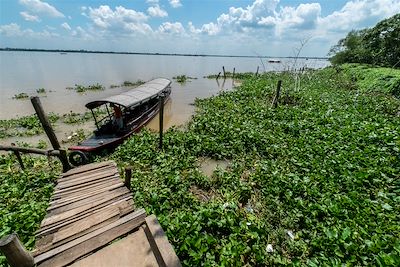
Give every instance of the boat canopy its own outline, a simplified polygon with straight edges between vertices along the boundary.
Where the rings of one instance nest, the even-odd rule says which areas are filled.
[[[137,87],[124,93],[93,101],[90,102],[85,105],[87,108],[92,109],[107,103],[119,105],[125,107],[125,108],[137,106],[154,98],[158,97],[170,86],[171,82],[170,80],[163,78],[156,78]]]

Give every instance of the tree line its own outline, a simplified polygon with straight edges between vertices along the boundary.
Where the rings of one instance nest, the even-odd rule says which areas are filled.
[[[373,27],[360,30],[353,30],[348,33],[346,37],[342,39],[334,46],[330,50],[329,55],[331,56],[330,60],[332,64],[355,63],[361,63],[387,67],[400,68],[400,14],[397,14],[389,18],[381,21]]]

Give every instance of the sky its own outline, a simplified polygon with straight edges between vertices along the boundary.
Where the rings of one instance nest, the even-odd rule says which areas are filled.
[[[347,34],[350,30],[371,27],[381,20],[400,13],[400,0],[242,0],[0,0],[0,47],[58,49],[74,49],[139,52],[209,54],[267,56],[295,56],[299,51],[301,56],[327,56],[330,47]]]

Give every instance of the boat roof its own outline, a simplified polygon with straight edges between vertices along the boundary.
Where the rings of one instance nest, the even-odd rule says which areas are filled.
[[[85,106],[90,109],[92,109],[107,103],[119,105],[125,107],[125,108],[137,106],[154,98],[158,97],[170,86],[171,82],[170,80],[163,78],[156,78],[126,92],[120,94],[97,100],[89,102]]]

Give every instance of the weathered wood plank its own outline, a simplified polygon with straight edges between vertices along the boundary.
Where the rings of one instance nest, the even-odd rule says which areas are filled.
[[[58,179],[58,181],[63,182],[68,181],[85,176],[87,174],[89,175],[105,171],[106,170],[112,169],[116,169],[116,167],[112,165],[107,165],[96,169],[90,170],[86,172],[79,173],[64,177],[61,175]]]
[[[87,164],[77,168],[72,169],[64,173],[63,173],[62,177],[66,177],[72,175],[84,172],[95,169],[100,168],[104,166],[109,165],[116,166],[115,162],[110,160],[111,161],[106,161],[104,162]]]
[[[68,243],[35,257],[35,262],[39,266],[64,266],[72,262],[80,257],[89,253],[96,249],[101,247],[113,240],[133,230],[141,225],[145,220],[146,215],[145,210],[141,209],[129,214],[113,223],[88,234],[78,238]]]
[[[109,178],[107,177],[104,179],[94,181],[84,184],[79,185],[74,187],[71,187],[63,189],[56,189],[54,192],[54,197],[57,197],[61,195],[61,194],[64,195],[70,193],[78,192],[79,191],[88,189],[92,187],[101,186],[101,185],[106,183],[110,183],[113,181],[119,181],[119,176],[116,175]]]
[[[61,228],[56,232],[52,234],[49,234],[40,239],[36,243],[36,248],[33,254],[35,256],[43,253],[62,245],[75,239],[79,237],[87,234],[116,221],[125,215],[134,211],[133,205],[133,201],[131,200],[129,201],[123,201],[118,204],[109,206],[92,214],[88,216],[83,220],[79,220],[70,224],[68,224]]]
[[[88,204],[93,203],[97,201],[108,200],[116,198],[122,195],[128,194],[129,190],[125,187],[119,187],[119,188],[109,191],[104,192],[96,195],[90,196],[81,200],[66,205],[56,206],[54,208],[50,208],[46,211],[53,216],[69,211]]]
[[[155,256],[160,264],[160,266],[175,267],[180,267],[181,265],[179,259],[175,253],[172,246],[169,242],[155,215],[151,215],[145,218],[146,226],[144,228],[151,247]]]
[[[66,205],[83,199],[87,198],[88,194],[93,196],[107,191],[109,191],[125,185],[121,182],[106,186],[108,187],[102,187],[81,192],[73,194],[66,195],[64,198],[56,200],[50,202],[51,207],[53,208],[57,206]]]
[[[119,203],[124,201],[128,201],[133,203],[131,195],[125,195],[109,201],[107,201],[94,207],[94,208],[83,211],[74,216],[46,226],[40,228],[36,233],[36,237],[41,237],[55,232],[59,230],[60,228],[68,225],[79,220],[82,220],[94,213],[98,211],[100,212],[104,209],[110,205],[115,205]]]
[[[68,187],[71,187],[89,182],[107,177],[114,176],[118,174],[118,171],[115,169],[110,169],[110,170],[99,173],[94,174],[85,176],[80,178],[81,179],[76,179],[71,181],[61,182],[58,183],[55,188],[58,189],[64,189]]]
[[[69,218],[78,214],[95,208],[96,207],[109,201],[118,198],[116,197],[129,196],[129,191],[126,193],[124,193],[118,196],[113,195],[104,197],[104,198],[94,202],[92,202],[82,206],[62,212],[62,210],[54,210],[48,213],[49,217],[44,219],[41,224],[41,228]]]
[[[129,234],[125,237],[94,253],[73,263],[70,267],[105,267],[118,266],[141,267],[145,266],[148,267],[156,267],[160,266],[153,254],[144,231],[140,226],[137,231]]]

